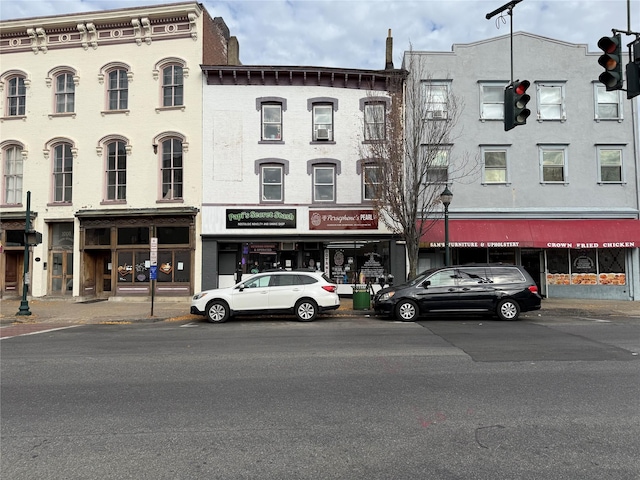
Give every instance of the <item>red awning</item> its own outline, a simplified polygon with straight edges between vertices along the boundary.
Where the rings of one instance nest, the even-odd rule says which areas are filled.
[[[640,220],[635,219],[607,220],[586,219],[582,220],[454,220],[449,219],[449,242],[451,247],[473,248],[502,247],[567,248],[640,248]],[[426,247],[444,247],[444,220],[439,220],[422,236],[421,244]]]

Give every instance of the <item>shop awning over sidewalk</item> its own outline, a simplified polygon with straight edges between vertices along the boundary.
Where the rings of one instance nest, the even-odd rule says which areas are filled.
[[[451,247],[474,248],[502,248],[506,247],[535,248],[640,248],[640,220],[626,219],[599,220],[593,219],[575,220],[455,220],[449,219],[449,243]],[[439,220],[421,238],[421,247],[444,247],[444,220]]]

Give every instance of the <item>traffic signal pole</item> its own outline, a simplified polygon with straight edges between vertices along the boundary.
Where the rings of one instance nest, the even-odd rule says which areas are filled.
[[[500,13],[507,11],[507,14],[511,17],[513,17],[513,8],[523,0],[513,0],[485,15],[487,20]],[[513,37],[513,18],[511,18],[510,25],[510,82],[513,83],[514,79],[514,60]]]

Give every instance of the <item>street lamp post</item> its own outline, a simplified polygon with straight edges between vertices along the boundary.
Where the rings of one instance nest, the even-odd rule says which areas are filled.
[[[27,190],[26,197],[26,209],[25,228],[24,241],[25,245],[24,254],[23,277],[23,283],[22,298],[17,315],[24,316],[31,315],[27,298],[28,288],[30,283],[29,274],[29,247],[28,234],[31,230],[30,219],[31,214],[30,209],[31,192]]]
[[[450,266],[450,257],[449,234],[448,209],[453,197],[452,192],[445,186],[445,190],[441,193],[440,198],[444,206],[444,217],[445,225],[444,223],[445,233],[445,266]]]

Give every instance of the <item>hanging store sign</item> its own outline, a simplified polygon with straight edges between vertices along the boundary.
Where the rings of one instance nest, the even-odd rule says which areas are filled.
[[[296,209],[262,209],[258,210],[248,209],[226,209],[226,229],[247,228],[296,228]]]
[[[376,211],[372,210],[315,210],[309,212],[309,224],[310,230],[367,230],[378,229],[378,216]]]

